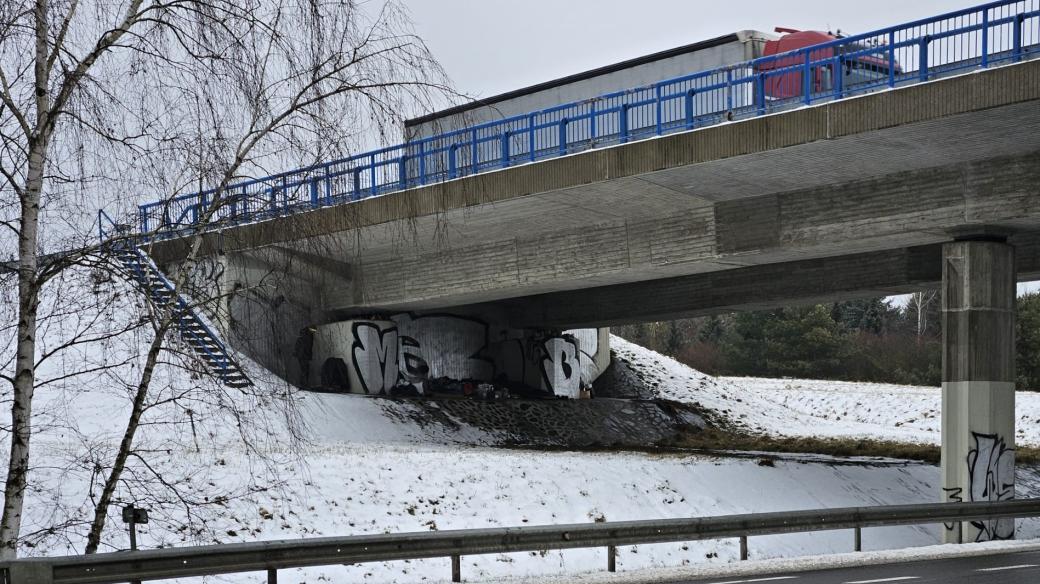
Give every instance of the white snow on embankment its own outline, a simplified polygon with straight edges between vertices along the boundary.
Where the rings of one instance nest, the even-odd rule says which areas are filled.
[[[729,421],[751,430],[777,436],[806,437],[848,437],[931,444],[940,444],[941,414],[941,389],[936,387],[905,386],[888,384],[814,380],[723,377],[711,377],[664,356],[613,335],[611,345],[616,354],[635,370],[641,372],[659,397],[689,403],[698,403]],[[1016,442],[1021,445],[1040,446],[1040,392],[1020,392],[1016,393]]]
[[[154,479],[149,488],[119,491],[119,504],[132,500],[157,512],[138,540],[143,547],[377,533],[700,516],[792,509],[927,502],[937,499],[939,472],[933,465],[887,461],[844,463],[823,458],[796,457],[761,466],[756,459],[633,453],[534,452],[472,446],[497,443],[496,435],[471,427],[417,426],[400,414],[412,406],[348,395],[299,394],[294,416],[276,412],[272,399],[287,387],[239,354],[257,389],[247,394],[208,385],[185,370],[164,365],[156,372],[156,406],[147,412],[138,440],[150,468],[130,460],[134,474],[147,480],[152,472],[179,488],[186,500],[173,503]],[[141,312],[140,295],[115,282],[100,287],[114,292],[112,303],[81,302],[98,288],[85,273],[45,290],[44,303],[50,308],[62,306],[69,316],[49,321],[39,335],[45,348],[77,332],[90,331],[86,341],[46,361],[40,377],[55,380],[39,390],[33,469],[26,510],[26,532],[43,533],[30,555],[79,553],[99,488],[93,462],[109,463],[128,414],[130,392],[124,384],[135,380],[149,336],[143,328],[111,340],[102,333],[135,320]],[[813,399],[832,404],[833,414],[814,416],[812,403],[797,399],[798,389],[774,390],[765,382],[714,379],[614,337],[615,350],[656,384],[661,397],[694,402],[754,428],[776,433],[899,435],[908,429],[885,426],[903,415],[901,397],[896,388],[875,399],[869,391],[849,398],[821,385]],[[462,565],[465,579],[573,574],[604,569],[605,549],[465,557]],[[286,570],[285,582],[446,582],[450,573],[447,559]],[[737,542],[730,540],[620,547],[619,569],[728,563],[737,558]],[[751,556],[758,559],[849,551],[852,539],[847,531],[752,538]],[[866,549],[929,545],[938,542],[937,527],[874,528],[864,533]],[[890,408],[889,413],[857,413],[852,431],[847,426],[842,402],[868,401]],[[103,551],[127,548],[126,528],[112,517]],[[6,297],[0,304],[0,348],[9,348],[13,307]],[[1020,494],[1040,492],[1040,472],[1020,470]],[[218,411],[229,406],[260,421],[241,426]],[[306,440],[294,451],[284,437],[290,427],[304,432]],[[71,370],[109,364],[114,369],[62,379]],[[261,582],[262,574],[221,577],[220,581]],[[1034,537],[1040,529],[1029,523],[1020,533]],[[9,404],[9,389],[3,385],[0,403]],[[249,437],[253,449],[243,448],[241,436]]]

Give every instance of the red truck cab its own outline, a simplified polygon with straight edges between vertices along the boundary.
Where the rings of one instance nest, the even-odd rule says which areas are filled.
[[[857,85],[883,82],[889,78],[889,61],[884,46],[872,47],[860,44],[848,44],[836,49],[853,56],[842,61],[842,87],[852,88]],[[803,81],[805,53],[789,56],[758,64],[755,71],[777,71],[764,79],[764,92],[767,99],[777,100],[803,97],[805,89]],[[779,39],[766,41],[763,51],[763,58],[829,42],[842,37],[819,31],[802,31],[777,27],[776,32],[783,34]],[[812,93],[822,93],[834,90],[836,61],[834,60],[836,47],[826,47],[810,53],[812,63],[811,74]],[[894,68],[897,75],[903,72],[896,62]]]

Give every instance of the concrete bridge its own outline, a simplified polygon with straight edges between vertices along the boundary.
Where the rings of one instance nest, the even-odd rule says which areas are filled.
[[[943,496],[948,500],[1002,499],[1014,496],[1014,313],[1016,280],[1040,277],[1040,61],[1028,61],[637,142],[624,143],[254,223],[204,234],[202,265],[220,276],[202,280],[230,299],[220,312],[223,326],[271,367],[293,376],[288,349],[301,326],[317,324],[319,359],[335,354],[354,355],[354,377],[368,390],[381,388],[390,376],[430,377],[430,359],[406,348],[436,333],[459,342],[458,356],[488,364],[492,371],[518,368],[520,378],[553,387],[569,355],[585,371],[605,366],[605,332],[577,332],[571,349],[557,345],[532,365],[522,342],[511,359],[506,345],[533,330],[554,331],[538,342],[550,343],[563,330],[881,294],[896,294],[941,285],[944,335]],[[968,524],[947,529],[951,541],[1011,537],[1013,526]],[[184,239],[151,242],[150,253],[161,265],[176,266],[186,251]],[[488,346],[465,340],[475,322]],[[402,350],[384,335],[402,336]],[[359,363],[358,346],[371,356]]]

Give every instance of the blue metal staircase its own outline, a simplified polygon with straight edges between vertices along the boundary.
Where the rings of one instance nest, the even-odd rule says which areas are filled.
[[[149,298],[157,308],[172,310],[177,329],[183,341],[189,345],[211,374],[218,378],[226,386],[236,388],[251,386],[252,383],[236,361],[230,355],[217,334],[211,329],[194,308],[176,291],[174,286],[147,254],[131,241],[115,240],[111,245],[112,252],[127,271],[134,282]],[[111,236],[103,227],[106,220],[120,231],[103,211],[99,218],[100,232],[103,243]]]

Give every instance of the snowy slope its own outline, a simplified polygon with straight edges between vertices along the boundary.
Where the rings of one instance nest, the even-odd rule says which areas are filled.
[[[796,458],[761,467],[755,459],[677,456],[520,451],[461,445],[495,443],[494,434],[469,427],[416,426],[407,422],[407,405],[355,396],[298,393],[239,355],[256,387],[246,392],[223,388],[190,370],[172,353],[164,356],[138,442],[144,463],[131,459],[131,484],[120,487],[117,504],[132,501],[152,509],[154,519],[140,538],[144,547],[419,530],[727,514],[771,510],[935,501],[939,470],[931,465],[882,462],[846,464],[820,459]],[[41,378],[51,381],[40,389],[25,532],[35,534],[30,554],[62,554],[80,551],[99,485],[95,467],[109,463],[128,415],[131,393],[150,337],[147,327],[134,327],[143,311],[139,294],[116,281],[97,285],[87,273],[72,274],[45,292],[46,323],[39,338],[47,349],[78,335],[84,341],[55,354],[39,367]],[[615,337],[616,351],[650,380],[662,397],[700,403],[722,417],[771,432],[885,433],[885,425],[903,413],[858,414],[855,427],[835,418],[843,404],[870,397],[846,397],[827,387],[783,390],[737,380],[715,380]],[[466,578],[573,573],[603,569],[603,549],[465,558]],[[417,582],[446,580],[447,560],[312,569],[285,575],[288,581]],[[738,552],[734,541],[633,546],[621,549],[620,569],[732,561]],[[851,536],[840,532],[752,539],[751,556],[761,558],[849,550]],[[867,549],[936,543],[936,528],[903,528],[868,530]],[[0,348],[9,348],[13,312],[7,300],[0,304]],[[126,549],[127,540],[121,524],[111,519],[103,550]],[[1022,470],[1020,494],[1040,492],[1040,473]],[[832,404],[829,417],[817,415],[812,400]],[[226,578],[236,582],[261,581],[260,574]],[[0,282],[0,293],[10,294],[9,282]],[[161,483],[178,487],[176,498]]]
[[[645,381],[661,398],[699,404],[716,413],[715,422],[727,422],[749,430],[780,436],[850,437],[933,444],[940,443],[941,388],[853,382],[809,380],[711,377],[690,368],[674,360],[612,335],[611,344],[617,356],[643,375]],[[1040,392],[1016,392],[1017,442],[1022,445],[1040,446]]]
[[[415,447],[332,444],[308,449],[305,463],[283,465],[282,474],[293,479],[278,491],[252,494],[230,504],[225,512],[209,521],[220,542],[351,534],[583,522],[712,515],[792,509],[923,502],[934,501],[938,490],[938,468],[921,464],[835,465],[822,462],[778,461],[775,467],[759,466],[755,460],[684,456],[659,457],[635,454],[544,453],[476,448]],[[464,557],[463,570],[468,580],[507,576],[543,576],[601,570],[605,562],[604,550],[596,549]],[[289,582],[417,582],[446,580],[451,571],[445,559],[286,571]],[[740,554],[735,540],[621,547],[619,570],[713,562],[732,562]],[[850,551],[851,534],[844,531],[752,538],[750,548],[753,559]],[[865,536],[866,550],[935,544],[938,540],[937,526],[869,529]],[[154,529],[141,538],[145,545],[177,545],[185,534]],[[1037,489],[1040,477],[1029,471],[1021,476],[1021,488]],[[1020,533],[1031,538],[1040,533],[1034,523]]]

